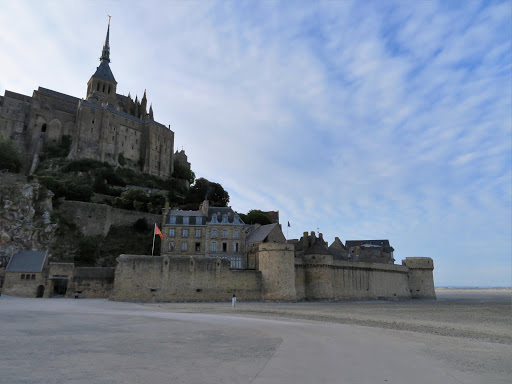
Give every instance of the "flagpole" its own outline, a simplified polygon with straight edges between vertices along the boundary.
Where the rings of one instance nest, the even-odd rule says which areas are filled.
[[[154,253],[155,235],[156,237],[156,223],[153,225],[155,225],[154,229],[153,233],[154,232],[153,240],[152,251],[152,257]]]

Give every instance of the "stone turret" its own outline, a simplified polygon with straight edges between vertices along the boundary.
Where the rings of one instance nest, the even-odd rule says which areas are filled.
[[[329,252],[326,243],[323,239],[321,232],[317,238],[314,231],[312,231],[310,236],[306,231],[301,239],[303,250],[303,261],[305,265],[305,287],[306,299],[311,300],[328,300],[333,299],[332,276],[332,270],[330,267],[333,263],[333,257]]]
[[[409,268],[408,279],[408,284],[412,298],[423,298],[436,299],[433,277],[434,264],[432,259],[427,257],[408,257],[401,263]]]
[[[262,274],[262,300],[285,301],[296,301],[297,297],[296,293],[295,284],[294,245],[278,243],[260,243],[258,250],[258,268]]]

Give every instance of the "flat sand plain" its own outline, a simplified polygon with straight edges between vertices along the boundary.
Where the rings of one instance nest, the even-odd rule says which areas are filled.
[[[238,302],[235,310],[227,303],[177,303],[145,304],[154,307],[158,307],[178,312],[250,315],[263,317],[295,319],[356,325],[365,327],[380,328],[385,333],[404,340],[420,343],[423,354],[441,361],[460,375],[461,382],[470,382],[470,377],[477,376],[481,378],[481,382],[493,383],[512,382],[512,292],[511,288],[495,289],[460,289],[436,288],[437,300],[367,301],[314,302],[282,303]]]
[[[149,304],[114,302],[103,299],[34,299],[0,296],[0,384],[92,384],[160,383],[185,384],[309,384],[326,383],[355,384],[381,383],[408,384],[510,383],[512,379],[512,355],[511,290],[452,290],[438,289],[438,300],[316,302],[300,303],[239,303],[235,309],[228,303],[161,303]]]

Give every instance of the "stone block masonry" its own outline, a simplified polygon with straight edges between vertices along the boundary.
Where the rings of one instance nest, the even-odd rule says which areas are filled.
[[[85,236],[92,236],[99,235],[106,236],[109,230],[112,225],[119,226],[124,226],[133,225],[138,219],[145,218],[149,226],[153,226],[156,222],[160,227],[162,215],[154,214],[143,212],[126,210],[115,208],[105,204],[100,204],[75,201],[65,201],[59,206],[59,211],[67,221],[75,224]]]
[[[241,300],[250,301],[261,300],[261,272],[246,270],[229,270],[229,260],[217,258],[185,257],[122,255],[118,259],[118,263],[115,274],[114,287],[110,299],[120,301],[165,302],[192,301],[230,301],[234,293]]]

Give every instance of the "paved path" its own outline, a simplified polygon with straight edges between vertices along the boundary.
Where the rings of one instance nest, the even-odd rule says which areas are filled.
[[[24,299],[1,296],[0,301],[0,384],[35,383],[189,383],[193,384],[206,383],[300,384],[333,383],[408,383],[460,383],[442,363],[421,353],[421,345],[393,336],[393,332],[358,326],[315,322],[266,319],[237,315],[235,308],[232,315],[192,313],[175,313],[159,308],[100,300],[46,299]]]

